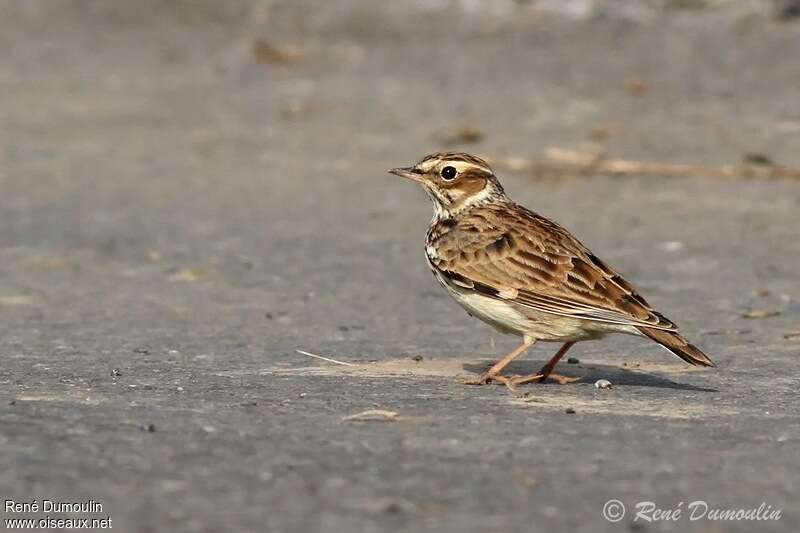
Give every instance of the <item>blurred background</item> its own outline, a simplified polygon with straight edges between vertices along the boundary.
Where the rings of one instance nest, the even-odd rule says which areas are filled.
[[[800,339],[800,191],[796,168],[800,166],[800,2],[774,0],[395,0],[164,1],[4,0],[0,6],[0,389],[8,401],[2,405],[0,489],[8,498],[80,497],[100,500],[125,531],[322,530],[334,531],[567,529],[577,531],[619,530],[598,514],[610,486],[618,497],[681,500],[691,490],[733,505],[796,501],[797,459],[781,443],[798,440],[793,382]],[[440,149],[460,149],[490,159],[513,199],[565,225],[634,283],[724,368],[720,371],[673,378],[709,391],[639,386],[594,408],[599,423],[564,421],[562,405],[594,390],[547,391],[557,408],[537,414],[506,409],[505,390],[459,388],[450,373],[395,380],[302,374],[310,364],[296,348],[349,361],[441,360],[482,362],[515,343],[467,317],[436,285],[423,260],[423,236],[432,210],[423,192],[385,172]],[[616,365],[633,359],[651,362],[653,371],[681,363],[634,339],[617,338],[576,348],[576,357]],[[696,166],[672,176],[640,167],[621,175],[571,163],[590,159]],[[340,418],[363,409],[388,406],[415,422],[374,426],[344,426]],[[535,479],[508,477],[520,465],[540,465]],[[557,438],[545,440],[534,420],[543,415]],[[615,416],[627,409],[650,413],[631,423]],[[723,411],[682,410],[686,404],[728,406]],[[767,425],[764,413],[778,411],[783,422]],[[686,449],[726,452],[686,458]],[[586,504],[566,514],[565,497]],[[777,531],[798,524],[789,511]],[[506,439],[478,430],[495,426]]]

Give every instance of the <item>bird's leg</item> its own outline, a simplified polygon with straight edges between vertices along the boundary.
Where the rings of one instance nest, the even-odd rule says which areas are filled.
[[[504,382],[507,386],[513,390],[515,386],[530,383],[538,383],[543,382],[549,377],[560,384],[564,384],[576,381],[581,378],[573,378],[553,373],[553,369],[559,361],[575,343],[573,342],[567,342],[557,352],[537,373],[528,375],[509,377]]]
[[[553,371],[556,365],[559,361],[575,343],[573,342],[566,342],[551,359],[549,362],[540,369],[539,373],[543,375],[542,381],[553,375]],[[555,374],[561,378],[565,377]]]
[[[486,372],[475,378],[462,380],[464,384],[477,385],[487,384],[493,380],[497,380],[505,383],[506,378],[498,374],[515,359],[525,352],[531,346],[537,341],[534,339],[526,338],[523,343],[497,362]]]

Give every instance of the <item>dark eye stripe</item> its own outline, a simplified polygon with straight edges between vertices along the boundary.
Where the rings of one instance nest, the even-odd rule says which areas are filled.
[[[469,168],[461,171],[461,180],[465,179],[469,177],[474,178],[483,178],[488,179],[492,174],[480,168]]]

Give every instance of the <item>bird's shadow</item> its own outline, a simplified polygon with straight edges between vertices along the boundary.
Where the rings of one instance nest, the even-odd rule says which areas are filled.
[[[600,379],[606,379],[614,385],[640,386],[703,392],[720,392],[716,389],[680,383],[636,369],[627,369],[614,366],[597,364],[562,364],[557,366],[555,371],[565,376],[582,378],[576,383],[593,383]],[[523,375],[536,373],[546,363],[533,361],[513,362],[501,372],[507,375]],[[479,363],[467,363],[462,366],[464,370],[475,374],[479,374],[489,369],[495,361],[488,361]]]

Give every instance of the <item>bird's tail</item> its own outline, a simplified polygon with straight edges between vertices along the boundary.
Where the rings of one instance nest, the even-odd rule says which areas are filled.
[[[716,366],[714,362],[700,350],[676,332],[646,327],[640,327],[639,329],[642,333],[667,349],[671,352],[691,365],[712,367]]]

